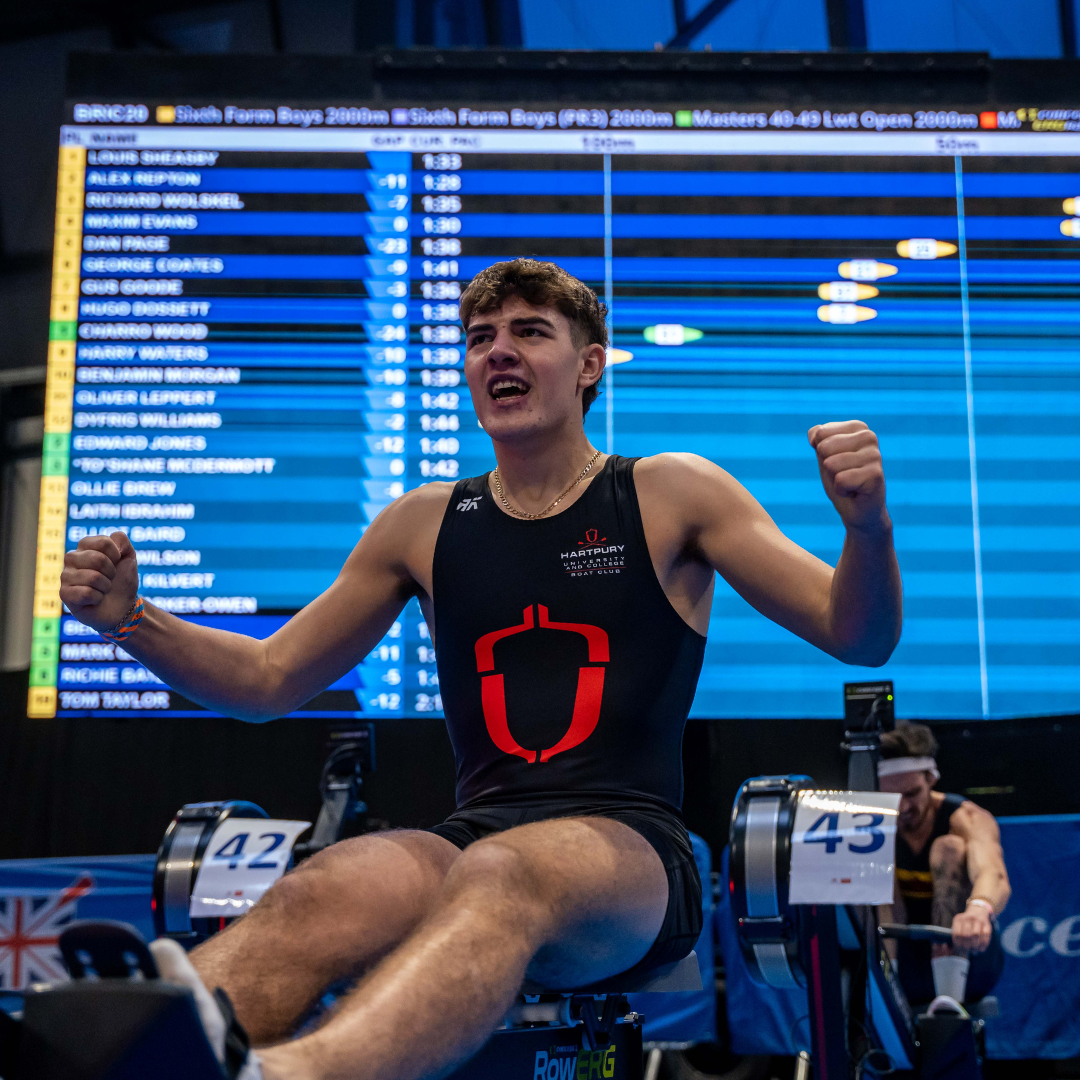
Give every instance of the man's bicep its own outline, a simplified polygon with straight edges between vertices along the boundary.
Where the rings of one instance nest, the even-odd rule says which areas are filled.
[[[794,542],[783,533],[756,499],[732,477],[716,467],[714,473],[703,475],[695,505],[700,521],[697,530],[697,547],[708,562],[745,600],[767,617],[819,647],[829,647],[828,609],[833,570],[830,566]]]
[[[950,831],[956,833],[966,842],[968,855],[969,875],[972,879],[984,870],[993,869],[1005,874],[1003,851],[1000,841],[1000,829],[993,815],[972,803],[966,802],[953,815],[950,821]]]
[[[332,584],[267,640],[267,658],[270,667],[288,688],[289,697],[299,700],[306,700],[340,678],[359,663],[387,632],[416,588],[397,555],[392,554],[378,536],[364,537],[356,546]]]

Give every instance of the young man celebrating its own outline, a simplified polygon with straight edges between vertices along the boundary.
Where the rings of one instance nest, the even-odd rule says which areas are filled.
[[[331,587],[264,642],[187,623],[139,601],[135,553],[123,533],[84,539],[67,557],[60,595],[76,618],[124,640],[126,650],[184,695],[224,714],[261,722],[291,711],[349,670],[379,641],[410,596],[418,596],[437,646],[441,692],[457,765],[457,813],[430,831],[394,831],[340,842],[281,879],[249,914],[191,956],[206,986],[223,986],[257,1046],[286,1038],[328,984],[347,977],[359,980],[320,1029],[258,1052],[266,1078],[403,1080],[444,1073],[476,1051],[500,1022],[526,976],[546,986],[570,988],[685,957],[701,929],[700,885],[681,816],[681,736],[702,660],[716,571],[764,615],[844,662],[880,666],[890,657],[901,627],[901,591],[877,438],[860,420],[820,424],[808,432],[825,489],[847,532],[835,570],[788,540],[749,493],[724,470],[694,455],[673,453],[635,461],[599,453],[582,430],[606,362],[605,312],[590,289],[553,265],[523,259],[494,265],[476,277],[461,299],[466,375],[477,417],[493,443],[498,466],[489,476],[419,487],[386,508],[367,530]]]
[[[1003,911],[1011,892],[996,822],[993,815],[961,796],[932,791],[940,776],[935,760],[937,744],[929,727],[903,723],[882,736],[878,769],[880,789],[901,794],[896,845],[896,892],[892,920],[910,924],[930,924],[952,929],[951,946],[898,940],[897,961],[900,981],[910,1002],[923,1004],[938,994],[973,1003],[989,993],[1001,975],[1004,959],[996,917]]]

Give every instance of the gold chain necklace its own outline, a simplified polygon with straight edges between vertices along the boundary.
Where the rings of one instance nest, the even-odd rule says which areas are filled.
[[[498,496],[503,505],[511,514],[520,518],[532,520],[542,518],[549,513],[586,477],[601,454],[601,450],[597,450],[581,472],[563,492],[545,509],[539,513],[533,514],[522,511],[511,505],[504,494],[499,475],[498,466],[494,471],[493,477]]]

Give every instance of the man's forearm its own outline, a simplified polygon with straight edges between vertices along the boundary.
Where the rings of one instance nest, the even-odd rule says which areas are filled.
[[[972,886],[970,897],[984,900],[993,905],[995,915],[1000,915],[1004,909],[1011,895],[1011,889],[1006,878],[1002,875],[983,873],[976,878]]]
[[[983,899],[993,905],[995,914],[1001,915],[1011,895],[1011,889],[1003,861],[1000,856],[988,857],[978,849],[978,844],[968,843],[968,874],[972,884],[970,897]]]
[[[836,646],[834,654],[844,662],[879,667],[889,659],[899,639],[902,622],[902,582],[893,543],[891,522],[886,519],[882,527],[872,530],[848,530],[841,557],[834,571],[830,596],[830,627]]]
[[[191,700],[216,711],[245,720],[264,720],[279,715],[276,704],[276,681],[269,670],[264,642],[253,638],[189,623],[146,603],[144,617],[137,630],[121,646],[173,689]]]

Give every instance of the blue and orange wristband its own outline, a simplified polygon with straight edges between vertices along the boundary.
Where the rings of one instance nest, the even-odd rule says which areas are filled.
[[[112,629],[105,631],[99,631],[100,636],[115,643],[126,641],[138,627],[146,613],[143,598],[137,595],[135,602],[121,621]]]

